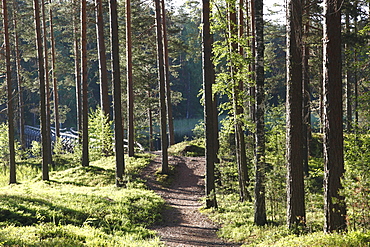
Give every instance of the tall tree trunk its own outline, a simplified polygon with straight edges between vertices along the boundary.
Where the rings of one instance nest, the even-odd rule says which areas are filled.
[[[160,116],[161,138],[162,160],[162,173],[168,173],[168,154],[167,147],[168,149],[167,128],[167,116],[166,111],[165,78],[163,48],[162,25],[161,11],[160,0],[155,0],[155,4],[156,26],[157,39],[158,67],[158,75],[160,94],[159,92],[160,98]]]
[[[127,82],[128,110],[127,108],[128,116],[128,156],[133,158],[134,154],[134,98],[133,83],[132,66],[132,50],[131,17],[131,0],[126,0],[126,49],[127,71]]]
[[[7,87],[7,99],[8,131],[8,135],[9,157],[10,177],[9,184],[16,183],[16,172],[15,153],[15,149],[14,144],[15,140],[14,133],[14,103],[12,83],[11,72],[11,58],[10,45],[9,32],[8,13],[7,9],[8,9],[6,0],[2,0],[3,14],[3,28],[5,48],[6,77]]]
[[[341,12],[342,0],[324,0],[324,20],[323,53],[324,69],[323,74],[324,116],[325,120],[324,125],[324,158],[325,162],[324,183],[324,199],[325,223],[324,228],[325,232],[331,232],[335,231],[346,230],[346,209],[345,198],[339,193],[342,188],[341,179],[344,173],[343,140],[343,122],[342,89],[341,46]]]
[[[45,98],[46,106],[46,128],[47,136],[46,134],[48,149],[48,163],[52,165],[52,156],[51,135],[51,126],[50,119],[51,121],[50,106],[50,92],[49,75],[49,71],[48,46],[47,37],[46,18],[45,1],[41,0],[42,22],[43,32],[44,62],[45,70],[44,68],[45,78],[45,94],[46,100]]]
[[[214,68],[212,62],[212,50],[213,38],[210,31],[210,0],[203,0],[202,15],[202,21],[203,27],[202,34],[203,56],[203,79],[204,101],[204,115],[206,143],[205,145],[206,149],[206,192],[206,208],[217,208],[217,204],[215,188],[215,166],[216,156],[214,142],[214,137],[216,129],[214,118],[214,109],[213,111],[214,104],[212,88],[214,81]]]
[[[50,152],[48,143],[47,130],[46,104],[45,79],[45,71],[43,55],[43,51],[41,30],[40,13],[39,0],[34,0],[34,16],[35,20],[36,42],[37,49],[38,71],[39,80],[40,102],[40,119],[41,129],[42,151],[42,180],[49,180],[49,159],[48,159]]]
[[[256,153],[255,176],[255,194],[254,217],[254,223],[257,225],[265,225],[267,220],[266,217],[265,192],[265,143],[264,120],[265,105],[264,84],[264,47],[263,26],[264,28],[263,19],[263,0],[255,0],[255,29],[256,65],[256,140]]]
[[[257,57],[256,56],[256,45],[255,47],[256,41],[255,43],[256,37],[255,38],[256,33],[256,29],[255,6],[255,0],[250,0],[250,28],[251,34],[247,34],[251,36],[250,45],[251,43],[251,53],[253,58]],[[252,84],[249,88],[249,113],[251,121],[254,123],[256,122],[256,86]],[[250,72],[255,73],[256,69],[256,64],[252,62],[250,66]],[[254,74],[254,82],[256,79],[256,75]],[[255,140],[255,135],[254,138]]]
[[[109,4],[110,10],[110,19],[111,41],[112,60],[113,90],[114,100],[113,104],[114,108],[114,118],[115,140],[116,171],[116,186],[121,188],[124,184],[123,177],[125,169],[124,159],[123,136],[122,106],[121,97],[121,89],[120,70],[119,47],[118,25],[117,4],[117,0],[110,0]]]
[[[103,11],[103,7],[102,0],[96,0],[96,29],[97,33],[98,55],[99,64],[100,86],[100,100],[101,108],[105,116],[108,116],[108,119],[110,119],[110,105],[108,91],[108,78],[107,63],[106,54],[105,39],[104,30]]]
[[[82,93],[81,91],[82,97],[82,166],[89,166],[89,146],[88,123],[88,82],[87,59],[87,8],[86,10],[87,4],[86,0],[81,0],[81,64],[82,86]]]
[[[50,23],[50,32],[51,52],[51,62],[52,72],[53,90],[54,110],[54,114],[55,134],[56,138],[59,138],[60,134],[60,130],[59,111],[59,105],[58,88],[56,74],[56,70],[55,72],[56,66],[56,56],[55,39],[54,34],[53,13],[51,5],[53,1],[49,0],[49,4],[50,8],[49,7]]]
[[[309,36],[310,20],[309,6],[310,2],[307,0],[305,0],[305,6],[306,10],[305,14],[306,20],[304,26],[304,39],[303,48],[302,77],[303,77],[302,81],[303,103],[303,107],[302,111],[303,121],[302,131],[303,135],[303,166],[305,176],[309,177],[309,150],[311,135],[311,120],[310,97],[310,90],[309,86],[310,82],[309,75],[309,57],[310,49],[308,37]]]
[[[303,155],[302,108],[303,97],[302,96],[302,4],[301,0],[289,0],[287,8],[287,69],[287,104],[286,108],[287,114],[286,153],[287,161],[287,223],[289,228],[294,229],[301,225],[305,225],[305,209],[303,163]]]
[[[19,38],[17,28],[18,30],[18,24],[17,20],[18,18],[17,11],[18,13],[18,8],[17,1],[13,1],[13,13],[14,35],[15,52],[16,74],[16,78],[18,89],[18,105],[19,111],[18,109],[19,115],[18,114],[19,121],[19,137],[22,150],[26,150],[26,143],[24,131],[24,115],[23,94],[23,86],[21,72],[21,57],[19,47]]]
[[[80,7],[80,6],[77,0],[73,0],[74,9],[73,13],[74,15],[73,28],[74,48],[75,74],[75,78],[76,100],[76,106],[77,124],[76,122],[79,139],[79,143],[82,143],[82,135],[81,137],[82,131],[82,96],[81,89],[82,91],[81,82],[81,76],[80,55],[79,34],[79,30],[78,25],[80,22],[78,18],[79,9],[77,8]]]
[[[237,78],[238,69],[234,61],[231,61],[231,66],[230,70],[233,83],[233,91],[232,95],[233,99],[234,123],[235,133],[236,157],[238,168],[239,191],[241,201],[252,200],[247,190],[247,183],[248,177],[246,177],[247,173],[247,166],[246,151],[244,135],[243,126],[243,112],[241,95],[243,88],[243,82]],[[238,50],[238,44],[235,40],[239,35],[240,39],[242,35],[239,33],[243,23],[239,23],[241,24],[238,29],[237,16],[236,5],[236,1],[234,2],[230,2],[229,7],[229,39],[231,40],[230,49],[231,54],[238,54],[243,55],[243,51],[240,45]],[[243,17],[239,16],[239,20],[242,21]],[[242,10],[241,6],[238,7]],[[230,56],[234,58],[234,55]]]
[[[350,47],[349,42],[344,43],[345,59],[345,84],[346,100],[345,105],[346,103],[346,129],[349,134],[352,130],[352,97],[351,76],[351,61],[352,63],[350,56]],[[345,15],[345,29],[347,36],[348,38],[350,34],[350,12],[347,7]]]
[[[152,151],[154,150],[153,139],[153,119],[151,106],[149,103],[148,108],[148,112],[149,128],[149,150]],[[148,98],[150,99],[151,97],[151,93],[149,89],[148,94]]]
[[[170,83],[170,70],[168,48],[168,38],[167,33],[166,16],[165,1],[161,0],[162,21],[163,35],[164,58],[165,76],[166,99],[167,111],[168,126],[169,140],[169,145],[171,145],[175,144],[174,132],[174,128],[172,112],[171,92]]]

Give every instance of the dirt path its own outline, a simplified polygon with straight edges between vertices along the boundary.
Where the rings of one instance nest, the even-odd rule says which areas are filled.
[[[211,222],[208,218],[200,213],[198,209],[201,207],[200,199],[204,196],[204,185],[205,163],[204,158],[200,157],[169,157],[169,164],[176,164],[176,173],[172,185],[168,187],[161,187],[155,180],[154,174],[161,165],[161,158],[159,155],[144,171],[145,178],[148,182],[148,186],[164,198],[169,206],[163,213],[164,222],[151,228],[158,232],[164,242],[165,241],[167,246],[184,246],[188,247],[195,246],[240,246],[239,244],[229,243],[218,238],[216,234],[217,226]]]

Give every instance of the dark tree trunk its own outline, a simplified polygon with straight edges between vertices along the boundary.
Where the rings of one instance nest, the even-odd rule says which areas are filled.
[[[341,12],[342,0],[324,0],[324,20],[323,53],[324,69],[323,73],[324,117],[324,158],[325,162],[324,177],[324,199],[325,223],[324,228],[325,232],[329,232],[346,230],[346,209],[345,198],[339,193],[342,188],[341,179],[344,173],[343,140],[343,122],[342,89],[341,46]]]
[[[11,184],[16,183],[16,172],[15,153],[15,149],[14,144],[15,140],[14,133],[14,103],[12,83],[11,72],[11,57],[10,46],[9,29],[7,5],[7,0],[2,0],[3,14],[3,28],[5,48],[6,77],[7,89],[7,99],[8,131],[8,136],[9,156],[10,178],[9,183]]]
[[[124,158],[123,137],[123,130],[121,92],[120,68],[119,49],[118,23],[117,6],[117,0],[110,0],[110,19],[112,60],[113,87],[114,103],[113,101],[114,109],[114,117],[115,139],[116,170],[116,186],[121,188],[124,184],[123,177],[125,170]]]
[[[153,139],[153,121],[152,110],[150,104],[149,104],[148,108],[148,112],[149,128],[149,150],[152,151],[154,150]],[[151,96],[151,92],[149,91],[148,91],[148,97],[150,100]]]
[[[45,70],[44,68],[45,76],[45,94],[46,100],[45,98],[46,106],[46,128],[47,136],[46,134],[48,149],[48,163],[52,165],[52,157],[51,136],[51,123],[50,100],[49,67],[48,48],[47,35],[46,18],[45,1],[41,0],[42,22],[43,32],[44,62]]]
[[[265,105],[264,84],[264,47],[263,26],[264,28],[263,19],[263,0],[255,0],[255,28],[256,65],[256,116],[256,153],[255,176],[255,194],[254,217],[254,223],[257,225],[265,225],[267,220],[266,217],[265,192],[265,143],[264,120]]]
[[[87,13],[86,4],[87,6],[86,0],[82,0],[81,3],[81,64],[82,86],[82,93],[81,91],[82,97],[82,166],[89,166],[89,146],[88,123],[88,71],[87,64]]]
[[[128,156],[133,158],[134,154],[134,97],[133,86],[132,63],[132,49],[131,26],[131,0],[126,0],[126,49],[127,71],[127,82],[128,110],[127,108],[128,116]]]
[[[302,96],[302,5],[301,0],[289,0],[287,8],[287,59],[287,104],[286,108],[287,114],[286,152],[287,162],[287,223],[289,228],[294,229],[301,225],[305,225],[305,207],[304,186],[303,163],[303,155],[302,108],[303,97]]]
[[[49,180],[49,159],[48,159],[50,152],[48,143],[47,130],[46,104],[45,79],[45,71],[43,55],[42,38],[41,32],[40,11],[39,0],[34,0],[34,16],[35,20],[36,42],[37,49],[38,71],[39,80],[40,102],[40,121],[41,129],[42,151],[42,180]]]
[[[216,132],[216,124],[214,120],[214,103],[212,89],[212,85],[214,82],[214,68],[212,62],[212,48],[213,38],[210,31],[210,0],[203,0],[202,16],[203,30],[202,34],[203,56],[203,79],[204,101],[204,115],[206,143],[206,180],[206,208],[217,208],[217,204],[215,188],[215,164],[216,158],[214,137]]]
[[[59,108],[58,110],[59,103],[58,90],[57,79],[55,71],[56,67],[56,53],[55,42],[54,33],[53,16],[53,12],[51,8],[51,6],[49,11],[50,17],[50,32],[51,50],[52,76],[53,86],[53,90],[54,110],[54,114],[55,130],[55,134],[57,138],[60,136],[60,131],[59,112]],[[50,7],[52,2],[52,1],[51,0],[49,1]]]
[[[161,0],[162,19],[163,33],[163,38],[164,56],[165,76],[166,98],[168,126],[169,140],[169,145],[171,145],[175,144],[174,132],[174,128],[172,112],[171,92],[170,83],[170,75],[168,47],[168,40],[167,33],[166,18],[165,1]]]
[[[167,119],[166,106],[165,83],[165,78],[163,46],[162,27],[161,8],[160,4],[160,0],[155,0],[155,7],[157,39],[158,67],[158,75],[160,94],[159,92],[160,98],[160,116],[161,138],[162,160],[162,173],[168,173],[168,154],[167,147],[168,149],[167,126]]]

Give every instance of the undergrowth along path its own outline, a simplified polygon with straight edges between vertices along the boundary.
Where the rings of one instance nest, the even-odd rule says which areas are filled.
[[[149,187],[165,199],[166,203],[169,207],[166,207],[163,213],[163,223],[151,227],[159,233],[161,240],[165,242],[167,246],[184,246],[188,247],[197,246],[210,247],[223,246],[241,246],[238,244],[230,243],[217,237],[216,233],[218,226],[205,216],[199,212],[199,208],[202,206],[200,201],[204,194],[204,187],[205,161],[204,157],[190,157],[170,156],[169,161],[170,165],[174,165],[175,169],[173,180],[169,186],[162,186],[156,179],[155,174],[161,166],[161,157],[157,156],[154,160],[148,167],[144,169],[144,175]]]

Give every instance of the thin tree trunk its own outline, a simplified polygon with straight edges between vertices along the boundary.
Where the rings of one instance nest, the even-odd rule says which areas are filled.
[[[287,104],[286,108],[287,112],[286,154],[287,160],[287,224],[290,229],[296,229],[298,226],[305,225],[305,208],[303,162],[303,155],[302,108],[303,97],[302,96],[302,5],[301,0],[291,0],[288,2],[287,19],[288,23],[287,28]]]
[[[50,153],[49,146],[47,142],[48,138],[47,137],[47,130],[46,103],[45,80],[45,71],[43,55],[42,39],[41,30],[40,15],[40,11],[39,0],[34,0],[34,16],[35,20],[36,42],[37,49],[38,71],[39,80],[40,102],[40,120],[41,128],[42,150],[42,180],[49,180],[49,160],[48,158]]]
[[[346,123],[347,131],[349,134],[352,130],[352,98],[351,77],[351,61],[352,63],[350,56],[350,47],[349,42],[348,42],[344,44],[345,54],[345,79],[346,105]],[[349,10],[346,10],[345,21],[345,28],[347,36],[349,37],[350,33],[350,17]]]
[[[128,107],[127,111],[128,113],[128,156],[133,158],[134,154],[134,137],[135,139],[134,132],[134,94],[133,90],[132,59],[132,49],[131,16],[131,0],[126,0],[126,49],[127,71],[127,85]]]
[[[174,128],[172,112],[171,92],[170,83],[170,70],[168,48],[168,38],[167,33],[166,18],[165,1],[161,0],[162,19],[163,37],[164,56],[165,78],[166,97],[167,113],[168,125],[169,141],[169,145],[171,145],[175,144],[174,132]]]
[[[342,1],[334,0],[324,0],[324,20],[323,53],[324,69],[323,73],[324,117],[325,117],[324,128],[324,201],[325,223],[324,228],[325,232],[341,231],[347,229],[346,222],[346,206],[344,196],[340,194],[340,190],[343,188],[341,182],[344,172],[343,141],[343,115],[342,96],[341,41],[341,11]]]
[[[18,114],[19,122],[19,137],[22,150],[26,150],[26,143],[24,131],[24,115],[23,94],[23,86],[21,72],[21,57],[19,47],[19,38],[17,28],[18,30],[18,23],[17,21],[18,17],[17,13],[18,11],[17,7],[17,2],[13,1],[13,13],[14,35],[15,52],[16,74],[16,78],[18,89],[18,100],[19,116]]]
[[[160,94],[159,92],[160,102],[160,114],[161,138],[162,160],[162,173],[168,173],[168,154],[167,147],[168,149],[167,126],[166,102],[165,87],[165,78],[163,48],[162,26],[161,13],[160,0],[155,0],[155,5],[156,25],[157,37],[158,69],[158,75]]]
[[[99,68],[100,82],[100,100],[101,108],[105,116],[108,116],[108,119],[110,119],[110,105],[108,91],[108,78],[107,63],[106,54],[105,39],[104,30],[103,11],[103,7],[102,0],[96,0],[96,24],[98,51]]]
[[[15,149],[14,144],[15,140],[14,133],[14,103],[12,83],[11,72],[11,60],[10,43],[9,32],[8,13],[7,9],[8,9],[6,0],[2,0],[3,14],[3,28],[5,48],[6,77],[7,87],[7,99],[8,131],[8,135],[9,157],[9,161],[10,173],[9,184],[16,183],[16,172],[15,153]]]
[[[152,151],[154,150],[153,139],[153,121],[152,110],[150,104],[149,104],[148,108],[148,112],[149,128],[149,150]],[[151,92],[149,91],[148,91],[148,97],[150,100],[151,96]]]
[[[206,147],[206,195],[206,208],[217,208],[217,204],[215,188],[215,166],[216,156],[214,142],[214,136],[216,131],[214,119],[214,109],[213,111],[214,104],[212,88],[214,81],[214,69],[211,58],[212,54],[212,48],[213,38],[210,31],[210,0],[203,0],[202,16],[203,30],[202,34],[203,56],[203,79],[204,101],[204,115],[206,143],[205,145]]]
[[[89,145],[88,124],[88,82],[87,59],[87,11],[86,7],[87,3],[86,0],[82,0],[81,3],[81,63],[82,85],[82,142],[82,166],[89,166]]]
[[[111,41],[112,60],[113,90],[114,100],[113,104],[114,108],[114,118],[115,140],[116,171],[116,186],[121,187],[124,185],[123,176],[125,172],[124,154],[123,141],[123,127],[122,114],[121,89],[120,70],[119,47],[118,25],[117,4],[117,0],[110,0],[109,4],[110,10],[110,19]]]
[[[81,78],[80,56],[79,34],[78,25],[78,23],[80,23],[78,19],[78,9],[79,5],[77,0],[73,0],[74,12],[74,18],[75,18],[73,22],[74,44],[74,51],[75,59],[74,57],[75,65],[75,78],[76,100],[76,108],[77,122],[76,124],[79,137],[79,143],[82,143],[82,109]]]
[[[256,153],[255,176],[255,194],[254,217],[254,223],[257,225],[265,225],[267,220],[266,217],[265,192],[265,143],[264,120],[265,105],[264,84],[264,56],[263,17],[263,0],[255,0],[255,36],[256,58],[256,133]]]
[[[48,149],[48,163],[52,165],[52,156],[51,135],[51,126],[50,119],[51,121],[50,106],[50,94],[49,73],[49,69],[48,48],[47,35],[46,20],[45,1],[41,0],[42,22],[43,32],[44,62],[45,70],[44,68],[45,78],[45,94],[46,100],[45,98],[46,106],[46,128],[47,136],[46,134]]]
[[[55,134],[56,138],[59,138],[60,134],[59,109],[58,107],[59,105],[58,88],[56,75],[55,71],[56,67],[56,55],[55,40],[54,33],[53,16],[53,12],[51,7],[50,7],[49,11],[50,19],[50,31],[51,51],[51,60],[53,88],[54,111]],[[52,2],[53,1],[49,0],[49,5],[51,6]]]

